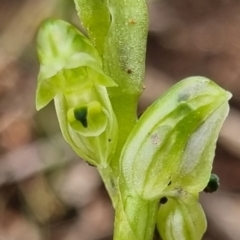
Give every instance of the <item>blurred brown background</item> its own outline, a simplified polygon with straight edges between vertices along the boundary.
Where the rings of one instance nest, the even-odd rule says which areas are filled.
[[[39,112],[35,111],[34,101],[38,68],[35,49],[35,40],[36,32],[41,22],[48,17],[61,18],[75,24],[79,25],[72,0],[0,0],[0,240],[112,240],[113,210],[100,178],[95,169],[79,159],[62,139],[52,104]],[[142,111],[161,94],[176,82],[188,76],[199,75],[207,77],[215,81],[233,94],[230,114],[221,132],[214,164],[214,172],[220,176],[221,182],[221,189],[215,194],[201,194],[201,200],[205,209],[209,224],[204,240],[240,240],[240,82],[240,2],[236,0],[201,0],[197,1],[187,0],[148,0],[150,21],[148,44],[146,79],[146,89],[140,101],[140,111]]]

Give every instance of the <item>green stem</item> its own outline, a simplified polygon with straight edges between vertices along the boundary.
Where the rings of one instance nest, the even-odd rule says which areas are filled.
[[[99,168],[98,170],[105,185],[106,189],[108,192],[114,208],[116,208],[119,190],[118,188],[118,184],[120,172],[120,165],[119,161],[121,153],[122,148],[125,143],[128,136],[133,127],[136,123],[137,120],[136,115],[136,108],[127,108],[128,104],[136,105],[136,101],[133,95],[125,95],[125,97],[116,97],[112,99],[112,104],[114,108],[115,106],[117,110],[115,113],[118,119],[118,125],[119,131],[118,142],[113,159],[110,164],[107,168]],[[119,105],[119,100],[123,104]],[[125,112],[125,117],[121,115]]]
[[[120,172],[120,170],[119,172],[120,166],[119,161],[122,149],[126,141],[129,134],[136,123],[137,121],[137,112],[136,114],[137,103],[136,98],[137,100],[138,96],[130,95],[126,95],[122,96],[115,96],[115,97],[111,99],[112,105],[118,120],[118,129],[119,133],[118,138],[118,142],[113,159],[113,161],[111,161],[111,166],[113,170],[114,177],[118,177]],[[118,103],[121,102],[121,104]],[[132,106],[130,107],[127,106]]]
[[[112,169],[110,166],[106,168],[98,168],[99,174],[100,174],[105,186],[108,193],[112,202],[114,208],[116,207],[118,196],[118,189],[117,182],[112,171]]]
[[[115,215],[114,234],[114,240],[152,240],[154,232],[156,220],[157,211],[158,207],[158,202],[151,202],[137,198],[137,197],[131,198],[133,197],[127,197],[124,202],[118,202]]]
[[[108,6],[111,17],[111,24],[105,40],[105,47],[103,53],[103,62],[104,72],[112,78],[117,83],[118,87],[107,88],[112,105],[118,121],[118,130],[119,134],[117,147],[110,166],[112,169],[112,177],[117,185],[119,178],[121,165],[120,160],[121,151],[129,134],[137,121],[136,112],[139,97],[143,89],[143,83],[145,68],[146,39],[147,35],[148,22],[147,9],[145,0],[129,0],[125,1],[113,0],[108,0]]]

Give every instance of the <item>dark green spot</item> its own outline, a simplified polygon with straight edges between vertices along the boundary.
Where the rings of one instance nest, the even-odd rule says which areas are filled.
[[[127,69],[127,73],[130,74],[132,73],[132,70],[131,69]]]
[[[219,181],[219,177],[215,174],[211,174],[210,179],[207,185],[204,190],[204,192],[209,193],[211,193],[217,191],[217,190],[220,185]]]
[[[164,204],[167,203],[168,200],[167,197],[162,197],[160,200],[160,204]]]
[[[83,127],[87,128],[88,127],[87,116],[88,111],[87,107],[81,107],[79,108],[75,108],[74,111],[74,115],[75,119],[81,122],[83,126]]]

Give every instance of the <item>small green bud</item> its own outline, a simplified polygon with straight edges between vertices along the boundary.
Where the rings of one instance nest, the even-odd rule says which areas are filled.
[[[208,193],[212,193],[218,190],[219,186],[220,186],[219,177],[215,174],[211,174],[209,181],[206,187],[204,188],[204,192]]]
[[[157,228],[163,240],[201,240],[204,233],[206,229],[206,221],[204,212],[196,197],[186,193],[185,193],[179,198],[168,198],[168,201],[164,204],[160,205],[157,217]]]
[[[37,40],[38,46],[38,55],[40,63],[40,68],[36,98],[36,106],[38,110],[45,106],[54,98],[57,115],[63,135],[66,140],[79,155],[91,164],[101,167],[107,166],[114,152],[117,141],[117,122],[105,87],[116,86],[112,79],[103,73],[101,59],[89,40],[73,26],[61,20],[49,20],[44,22],[39,31]],[[112,139],[111,143],[107,139]]]

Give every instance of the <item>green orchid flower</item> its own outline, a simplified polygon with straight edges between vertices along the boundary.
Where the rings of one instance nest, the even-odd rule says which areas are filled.
[[[136,198],[143,202],[151,202],[154,204],[160,200],[160,206],[157,217],[158,228],[163,239],[166,240],[193,240],[201,239],[206,227],[206,222],[204,214],[198,200],[198,195],[206,186],[210,178],[217,138],[221,127],[229,111],[228,102],[231,94],[218,86],[213,82],[203,77],[193,77],[183,80],[174,86],[146,110],[130,134],[121,154],[121,176],[120,187],[122,195],[122,202],[125,213],[131,228],[134,229],[134,223],[133,214],[128,212],[128,199]],[[138,206],[139,211],[142,206]],[[141,216],[146,218],[149,216]]]
[[[89,40],[73,26],[61,20],[47,20],[41,27],[38,34],[37,43],[38,56],[40,64],[40,68],[36,98],[36,104],[37,110],[41,109],[54,99],[57,115],[63,135],[66,140],[77,153],[81,157],[90,163],[99,167],[106,167],[111,159],[117,142],[117,130],[118,130],[116,118],[111,105],[106,87],[112,87],[116,85],[112,79],[103,72],[101,59],[98,53]]]

